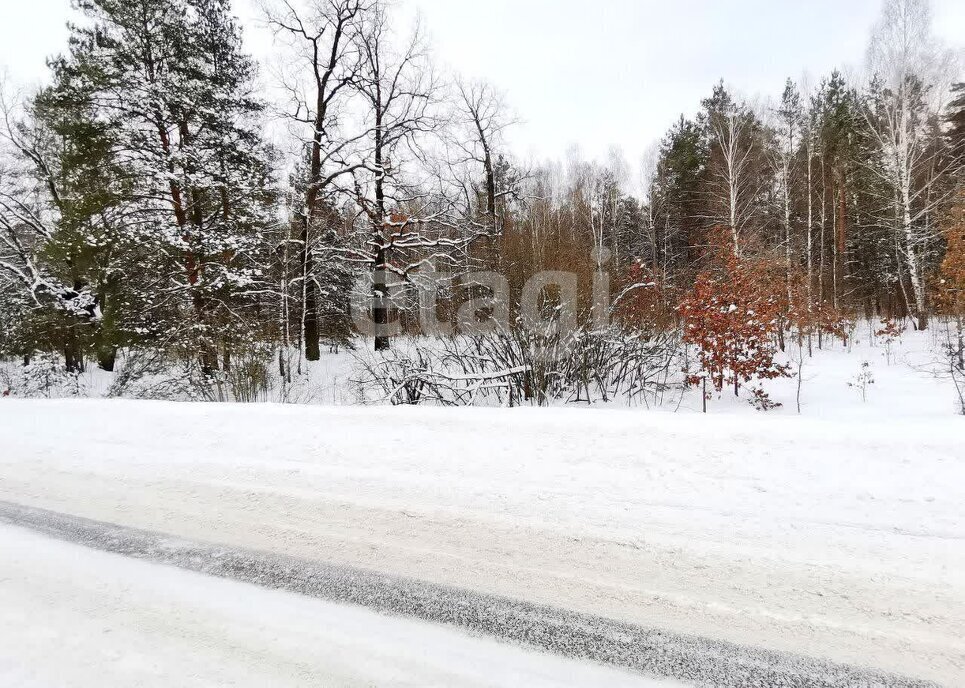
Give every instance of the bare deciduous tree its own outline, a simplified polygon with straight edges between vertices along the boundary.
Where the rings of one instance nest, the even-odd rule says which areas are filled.
[[[417,23],[401,49],[396,48],[392,22],[384,2],[376,2],[366,14],[363,28],[355,34],[355,48],[359,55],[359,67],[351,83],[363,106],[362,115],[367,126],[364,144],[358,153],[360,162],[353,168],[354,199],[369,225],[368,239],[359,255],[373,270],[373,319],[376,330],[375,350],[388,349],[390,339],[382,331],[389,325],[389,287],[387,276],[392,273],[406,277],[413,267],[393,265],[395,251],[410,251],[447,243],[441,239],[429,239],[416,230],[430,224],[438,214],[430,210],[422,191],[407,183],[403,161],[407,155],[416,161],[423,160],[422,137],[436,129],[438,122],[434,108],[440,85],[433,71],[421,27]]]
[[[868,57],[873,76],[872,95],[866,101],[864,114],[878,157],[868,168],[882,180],[893,197],[888,205],[894,211],[881,220],[894,228],[896,245],[911,288],[908,305],[920,330],[927,327],[929,310],[926,289],[927,253],[937,234],[934,222],[929,221],[938,206],[947,200],[947,194],[937,192],[937,182],[950,171],[949,162],[939,161],[934,124],[940,105],[929,99],[944,97],[946,91],[937,83],[948,64],[948,57],[938,48],[930,30],[929,6],[925,0],[886,0],[881,18],[872,37]]]
[[[296,219],[301,228],[299,234],[300,253],[301,327],[306,359],[316,361],[320,357],[318,300],[313,253],[320,208],[319,200],[338,178],[352,172],[364,163],[350,161],[354,146],[364,135],[364,127],[348,133],[339,127],[339,118],[343,114],[361,63],[357,37],[373,4],[364,0],[312,0],[307,6],[297,7],[286,0],[277,5],[264,7],[268,24],[291,51],[292,60],[281,73],[280,83],[287,95],[291,109],[283,114],[292,126],[302,161],[307,162],[304,180],[297,180],[304,189],[304,208],[296,211]],[[283,299],[287,298],[288,284],[283,286]]]

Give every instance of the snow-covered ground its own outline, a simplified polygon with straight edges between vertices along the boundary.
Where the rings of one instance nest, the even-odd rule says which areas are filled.
[[[673,630],[841,661],[961,685],[965,670],[965,419],[954,415],[951,385],[933,376],[928,347],[910,337],[887,357],[881,345],[820,352],[803,366],[802,415],[796,415],[793,379],[771,386],[783,409],[766,415],[724,396],[704,416],[695,397],[685,397],[677,412],[634,409],[465,409],[192,404],[119,400],[0,400],[0,499],[208,541],[369,568]],[[853,378],[868,360],[875,379],[863,402]]]
[[[672,685],[612,669],[527,650],[444,627],[384,616],[366,609],[335,604],[123,557],[69,544],[9,526],[0,526],[0,684],[7,688],[47,688],[53,686],[143,687],[274,686],[531,686],[540,688],[599,685],[645,688]]]
[[[811,355],[799,356],[796,341],[789,341],[787,353],[779,353],[776,360],[789,366],[792,377],[767,381],[760,385],[780,406],[769,415],[797,415],[800,400],[800,415],[863,418],[946,416],[960,412],[958,393],[948,374],[948,362],[941,350],[943,333],[941,323],[927,333],[907,332],[893,342],[873,334],[882,324],[876,321],[858,323],[847,343],[827,338],[820,350],[813,338]],[[61,363],[48,357],[35,357],[27,369],[18,361],[0,361],[0,395],[12,398],[99,398],[110,396],[188,401],[200,397],[187,391],[183,382],[159,386],[159,380],[178,378],[177,370],[150,376],[116,388],[119,373],[109,373],[91,366],[77,376],[64,374]],[[359,381],[365,378],[358,359],[371,357],[371,353],[361,349],[355,352],[343,349],[336,353],[323,351],[320,361],[296,363],[297,355],[293,352],[293,369],[298,368],[290,385],[282,386],[274,362],[268,367],[268,387],[259,394],[259,401],[286,403],[349,406],[383,397],[384,391],[363,388]],[[671,412],[700,412],[702,405],[698,388],[680,389],[683,372],[674,369],[669,380],[675,387],[660,396],[659,410]],[[709,412],[757,414],[749,402],[749,391],[746,387],[737,399],[728,388],[709,402]],[[415,344],[432,349],[433,339],[396,340],[395,349],[408,350]],[[619,395],[610,403],[594,402],[595,407],[620,409],[628,405]],[[551,401],[555,405],[585,406],[585,402],[569,404],[559,399]],[[123,371],[128,364],[122,353],[117,371]],[[371,348],[371,343],[359,342],[359,346]]]

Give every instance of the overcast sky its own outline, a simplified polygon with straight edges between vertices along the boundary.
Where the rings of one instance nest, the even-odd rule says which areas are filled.
[[[432,38],[436,60],[449,69],[497,83],[523,122],[512,138],[517,153],[529,158],[562,157],[576,143],[587,158],[604,157],[611,145],[618,142],[632,166],[681,113],[692,114],[720,77],[744,95],[778,96],[786,77],[800,77],[805,70],[817,79],[837,66],[862,67],[869,33],[881,9],[878,0],[401,0],[406,12],[419,10]],[[62,50],[66,39],[65,21],[71,16],[70,0],[4,0],[0,15],[0,63],[17,82],[37,82],[45,77],[45,58]],[[933,0],[935,32],[949,44],[961,47],[965,36],[965,0]],[[235,0],[236,11],[245,23],[248,48],[260,59],[270,48],[270,39],[258,25],[253,0]]]

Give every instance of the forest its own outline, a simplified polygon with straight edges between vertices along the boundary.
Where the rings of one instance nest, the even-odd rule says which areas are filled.
[[[114,373],[112,395],[257,400],[270,385],[289,386],[313,364],[338,349],[353,350],[365,392],[392,403],[504,404],[660,398],[674,384],[697,387],[704,398],[746,390],[757,409],[773,407],[762,381],[796,375],[791,359],[849,337],[865,321],[885,340],[907,330],[932,332],[961,399],[965,385],[965,93],[958,53],[933,39],[925,0],[886,0],[868,43],[866,68],[788,80],[774,102],[711,83],[695,117],[680,116],[634,175],[617,150],[606,160],[525,161],[513,154],[506,137],[519,118],[498,85],[440,70],[420,24],[407,26],[383,0],[277,0],[263,9],[284,69],[269,73],[246,53],[229,0],[79,0],[68,46],[49,61],[49,79],[36,93],[2,83],[0,138],[0,356],[22,375],[72,376],[94,367]],[[281,97],[265,97],[265,79]]]

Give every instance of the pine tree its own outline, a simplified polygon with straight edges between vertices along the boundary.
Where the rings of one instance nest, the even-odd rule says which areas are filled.
[[[652,218],[653,267],[669,275],[674,275],[693,263],[696,257],[696,250],[701,241],[700,185],[708,159],[707,143],[701,125],[681,117],[665,137],[660,146],[655,179],[650,190],[649,204]],[[684,281],[693,275],[681,276]]]
[[[113,370],[118,348],[133,342],[143,304],[139,304],[136,286],[143,286],[142,275],[151,262],[151,256],[129,238],[122,228],[129,207],[124,196],[128,187],[114,153],[116,142],[111,129],[97,117],[92,101],[79,93],[72,99],[64,98],[55,86],[38,93],[33,105],[37,126],[49,131],[51,145],[45,153],[45,166],[37,171],[40,176],[49,175],[50,199],[56,211],[56,232],[44,249],[45,260],[76,290],[89,289],[93,297],[93,318],[67,317],[64,356],[69,370],[80,364],[82,349],[91,349],[102,369]]]
[[[794,194],[797,177],[797,160],[801,145],[803,122],[804,118],[800,94],[794,82],[788,79],[782,96],[781,105],[777,113],[777,144],[774,148],[776,168],[780,189],[781,222],[784,232],[782,240],[788,307],[793,306],[793,295],[792,280],[796,268],[794,252]]]
[[[111,133],[111,154],[125,186],[124,232],[128,241],[139,243],[161,256],[160,277],[150,294],[141,295],[153,319],[152,335],[163,341],[176,341],[209,372],[219,367],[217,352],[220,346],[228,363],[231,345],[246,322],[245,311],[256,303],[250,296],[263,277],[258,231],[271,221],[270,204],[272,199],[267,152],[256,124],[262,105],[250,96],[254,67],[250,59],[239,52],[240,36],[226,0],[82,0],[77,4],[90,21],[83,26],[72,26],[69,55],[52,62],[56,83],[45,97],[49,108],[68,112],[75,102],[90,102],[91,117]]]

